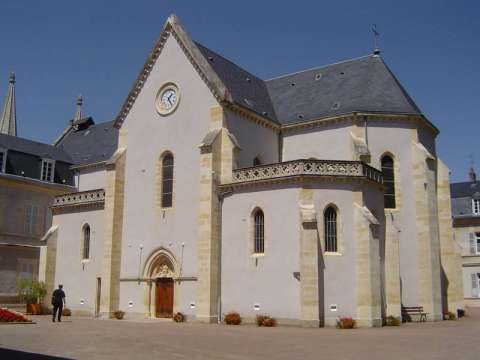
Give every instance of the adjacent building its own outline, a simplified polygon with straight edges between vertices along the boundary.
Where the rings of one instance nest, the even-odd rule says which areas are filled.
[[[452,211],[455,240],[462,257],[463,288],[465,304],[469,306],[480,306],[480,181],[477,181],[474,169],[472,168],[469,174],[469,182],[451,183]]]
[[[54,146],[25,139],[17,136],[17,128],[15,102],[15,75],[11,74],[6,98],[0,121],[0,298],[4,303],[16,299],[18,280],[24,278],[36,278],[38,274],[40,247],[40,239],[51,226],[52,216],[50,206],[55,196],[75,190],[70,166],[73,162],[69,155],[61,149]]]

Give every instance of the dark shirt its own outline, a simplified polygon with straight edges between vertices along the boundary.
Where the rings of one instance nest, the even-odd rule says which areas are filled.
[[[65,298],[65,294],[63,290],[61,289],[57,289],[53,292],[52,297],[52,304],[57,304],[59,305],[63,304],[63,299]]]

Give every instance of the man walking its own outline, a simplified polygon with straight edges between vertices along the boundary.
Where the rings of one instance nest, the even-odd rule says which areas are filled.
[[[53,316],[52,321],[55,322],[55,318],[58,310],[58,322],[61,322],[61,317],[64,303],[65,305],[66,303],[65,298],[65,294],[63,290],[63,285],[60,284],[57,289],[53,292],[52,297],[53,312]]]

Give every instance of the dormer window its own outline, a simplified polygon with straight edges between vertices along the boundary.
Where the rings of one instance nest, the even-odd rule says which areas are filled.
[[[44,181],[53,182],[54,178],[54,167],[55,163],[54,160],[44,159],[42,159],[41,174],[41,180]]]
[[[472,213],[475,215],[480,215],[480,199],[472,199]]]
[[[6,163],[7,151],[4,149],[0,149],[0,173],[5,173],[6,171]]]

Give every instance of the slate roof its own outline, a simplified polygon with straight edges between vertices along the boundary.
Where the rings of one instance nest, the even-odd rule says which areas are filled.
[[[464,198],[468,197],[469,198],[473,197],[478,192],[477,196],[480,196],[480,181],[473,182],[469,181],[470,182],[450,183],[451,198]]]
[[[210,64],[215,72],[228,89],[233,97],[234,102],[268,118],[273,120],[277,120],[266,84],[263,80],[243,69],[237,65],[211,50],[196,42],[195,44]]]
[[[90,125],[88,128],[77,130],[72,130],[65,135],[57,145],[58,148],[68,153],[76,165],[98,162],[108,160],[113,154],[117,147],[118,139],[118,129],[113,127],[113,121]]]
[[[195,43],[230,92],[235,103],[248,108],[281,124],[289,124],[355,112],[365,112],[421,115],[421,111],[385,63],[381,56],[375,55],[370,55],[325,66],[299,72],[264,81],[235,64],[200,44]]]
[[[67,152],[60,148],[55,147],[55,146],[34,141],[14,136],[4,134],[0,134],[0,147],[19,152],[23,153],[37,156],[67,163],[73,163],[72,159]]]

